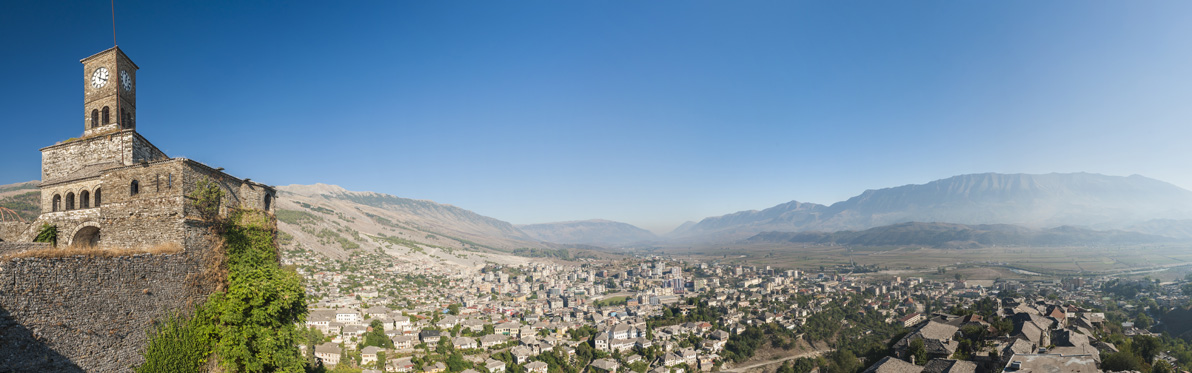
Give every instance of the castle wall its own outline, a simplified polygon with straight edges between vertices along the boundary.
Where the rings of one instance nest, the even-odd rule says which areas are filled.
[[[146,139],[139,135],[134,133],[130,140],[132,145],[129,149],[129,157],[135,164],[143,161],[149,162],[153,162],[165,160],[169,158],[166,154],[153,145]]]
[[[131,248],[150,247],[170,242],[184,243],[186,218],[184,207],[187,203],[181,177],[183,170],[180,161],[172,160],[164,162],[130,166],[108,171],[102,177],[102,182],[106,187],[98,219],[101,231],[100,246],[106,248]],[[138,181],[138,194],[132,196],[130,187],[133,180]]]
[[[124,164],[128,160],[123,155],[125,146],[130,144],[131,131],[93,137],[56,145],[42,149],[42,181],[47,182],[64,178],[88,165],[104,163]]]
[[[29,228],[30,224],[18,222],[0,222],[0,241],[7,242],[20,242],[25,231]]]
[[[106,164],[115,167],[135,164],[143,161],[154,162],[168,159],[167,155],[131,129],[116,133],[90,137],[48,147],[42,149],[42,183],[53,183],[72,176],[87,166]]]
[[[204,270],[212,250],[166,255],[141,255],[117,257],[79,256],[60,258],[21,258],[0,262],[0,367],[17,371],[85,371],[126,372],[143,361],[142,353],[147,346],[152,325],[172,312],[187,312],[211,295],[212,287],[205,279]],[[197,245],[201,238],[190,238]]]
[[[194,191],[199,180],[206,178],[217,183],[224,193],[224,199],[221,205],[221,215],[225,216],[230,208],[240,208],[265,210],[265,196],[268,195],[276,201],[276,191],[264,185],[251,182],[246,182],[197,162],[186,160],[185,165],[187,171],[183,176],[183,186],[187,195]],[[196,216],[199,214],[187,203],[187,216]]]
[[[23,241],[28,242],[32,241],[38,233],[42,224],[49,224],[55,226],[58,231],[58,243],[59,247],[67,247],[73,244],[72,239],[74,234],[83,226],[89,222],[93,223],[98,221],[101,213],[100,209],[85,209],[43,214],[33,224],[35,228],[26,232],[32,236],[28,237],[24,237]]]
[[[103,195],[101,188],[101,179],[96,177],[73,182],[41,187],[41,197],[42,214],[53,212],[53,198],[55,194],[61,198],[59,207],[59,211],[65,211],[67,198],[68,193],[75,193],[75,199],[74,210],[82,209],[82,203],[81,196],[83,191],[88,191],[89,208],[95,208],[94,195],[96,190],[101,190],[101,201],[107,199]]]
[[[53,247],[48,243],[18,242],[0,242],[0,257],[25,251],[32,250],[47,249]]]

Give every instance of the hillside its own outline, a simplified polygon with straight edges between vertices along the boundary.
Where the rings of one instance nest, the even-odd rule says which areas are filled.
[[[1134,232],[1116,231],[1099,231],[1068,226],[1046,229],[1035,229],[1011,225],[963,225],[959,224],[908,222],[856,231],[820,232],[762,232],[745,241],[751,243],[795,243],[848,246],[917,246],[941,248],[976,248],[994,246],[1073,246],[1096,245],[1123,245],[1168,242],[1174,239]]]
[[[19,183],[0,186],[0,208],[10,209],[26,221],[31,221],[37,218],[40,213],[40,193],[38,189],[38,182],[34,181]]]
[[[583,221],[577,221],[522,225],[517,226],[520,230],[541,241],[565,244],[577,244],[610,247],[623,246],[638,243],[645,243],[655,241],[659,239],[656,235],[644,229],[625,223],[603,220],[587,220]]]
[[[1192,192],[1164,182],[1137,175],[1122,177],[1084,173],[1031,175],[987,173],[957,176],[927,183],[866,191],[850,199],[827,206],[809,203],[791,202],[759,211],[754,210],[707,218],[695,224],[684,226],[669,234],[668,238],[736,240],[745,238],[764,231],[786,231],[790,232],[860,230],[909,221],[929,221],[962,224],[1011,224],[1034,228],[1080,226],[1095,229],[1124,229],[1132,226],[1143,233],[1161,229],[1171,232],[1182,232],[1183,226],[1162,225],[1148,231],[1147,222],[1157,219],[1192,219]]]
[[[382,251],[403,260],[425,264],[428,268],[434,266],[479,268],[487,262],[520,263],[527,259],[507,254],[518,248],[553,248],[550,244],[537,241],[508,223],[453,206],[422,200],[407,199],[378,193],[349,191],[334,185],[317,184],[313,185],[292,185],[278,187],[279,199],[276,212],[285,244],[297,246],[334,258],[346,258],[348,252],[354,250]]]

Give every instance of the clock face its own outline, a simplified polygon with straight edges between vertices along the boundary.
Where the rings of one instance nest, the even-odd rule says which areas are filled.
[[[108,70],[104,67],[100,67],[95,70],[91,77],[91,86],[94,88],[100,88],[106,85],[109,78],[109,74]]]
[[[120,73],[120,79],[122,87],[126,92],[131,90],[132,85],[132,81],[131,77],[127,72],[122,70]]]

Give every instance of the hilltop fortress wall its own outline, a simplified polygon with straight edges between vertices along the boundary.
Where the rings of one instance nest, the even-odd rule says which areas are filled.
[[[185,158],[171,158],[135,131],[136,66],[117,46],[82,60],[84,67],[84,136],[42,148],[41,213],[33,223],[2,223],[0,231],[0,373],[12,371],[72,371],[125,372],[142,363],[151,331],[171,314],[191,312],[226,280],[220,237],[205,222],[217,215],[226,219],[235,208],[271,212],[277,196],[274,187],[231,176],[219,169]],[[199,181],[210,181],[219,188],[223,199],[199,204],[216,206],[216,211],[204,211],[195,203],[202,193]],[[57,228],[57,247],[32,242],[45,224]],[[120,76],[123,82],[108,82],[108,76]]]
[[[126,256],[105,256],[85,255],[62,257],[40,257],[18,258],[0,261],[0,343],[0,371],[93,371],[116,372],[130,371],[144,361],[142,355],[155,324],[175,312],[186,312],[205,300],[215,290],[221,253],[208,249],[169,254],[142,254]],[[187,239],[188,247],[205,246],[212,249],[217,243],[214,235],[198,233],[205,230],[194,227]]]

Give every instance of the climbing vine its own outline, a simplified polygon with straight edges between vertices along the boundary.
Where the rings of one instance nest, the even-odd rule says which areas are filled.
[[[303,372],[306,363],[298,349],[302,333],[296,326],[304,321],[306,310],[305,292],[299,274],[280,267],[274,238],[275,222],[265,212],[238,210],[233,212],[221,234],[227,256],[228,286],[227,291],[215,293],[188,318],[170,318],[153,333],[150,346],[145,355],[147,361],[138,368],[138,372],[170,371],[175,372],[198,372],[210,356],[218,356],[219,363],[226,371],[249,372]]]

